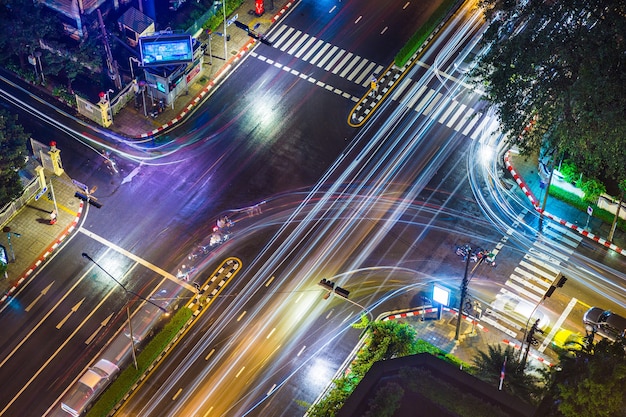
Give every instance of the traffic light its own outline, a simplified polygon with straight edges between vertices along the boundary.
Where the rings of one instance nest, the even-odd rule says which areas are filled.
[[[79,192],[75,192],[75,197],[76,197],[92,205],[97,208],[101,208],[102,204],[99,202],[93,197],[83,194]]]
[[[335,284],[335,283],[331,281],[326,279],[322,279],[319,283],[318,285],[322,286],[324,288],[329,291],[333,291]]]
[[[538,344],[538,340],[534,337],[535,333],[538,332],[543,333],[543,332],[540,328],[539,330],[539,325],[540,319],[537,319],[531,327],[528,333],[526,340],[529,344],[533,345],[537,345]]]
[[[330,292],[333,292],[339,296],[343,297],[344,298],[348,298],[350,292],[349,291],[345,289],[335,285],[335,283],[331,281],[326,279],[323,279],[317,284]],[[327,296],[329,295],[328,293]]]
[[[344,288],[339,287],[335,287],[334,291],[336,292],[334,293],[344,298],[348,298],[350,292],[349,291],[344,289]]]
[[[562,275],[557,284],[557,286],[558,288],[562,288],[567,281],[567,278],[563,276]]]

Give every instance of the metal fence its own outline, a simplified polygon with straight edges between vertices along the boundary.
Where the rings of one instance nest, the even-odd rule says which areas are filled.
[[[0,212],[0,229],[2,229],[20,210],[23,207],[36,195],[39,190],[39,185],[38,180],[35,176],[25,187],[21,196],[15,200],[8,204],[4,206]]]

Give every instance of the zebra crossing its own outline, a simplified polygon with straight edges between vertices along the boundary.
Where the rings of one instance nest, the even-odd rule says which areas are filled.
[[[384,70],[383,66],[310,35],[288,25],[282,24],[268,38],[274,48],[333,74],[365,87],[369,87],[371,76]],[[406,93],[414,95],[407,101],[406,106],[444,126],[475,140],[484,135],[490,135],[498,130],[499,126],[496,116],[483,114],[457,100],[425,86],[419,87],[418,92],[413,94],[413,89],[418,81],[406,80],[395,87],[391,98],[395,101],[401,100]],[[267,63],[353,101],[358,102],[360,98],[280,63],[263,55],[253,52],[252,56]],[[442,106],[446,107],[442,111],[435,111]]]
[[[364,87],[369,86],[371,75],[380,73],[385,67],[376,63],[296,29],[283,24],[272,34],[268,38],[274,48],[286,53],[320,68]]]
[[[533,315],[534,310],[558,276],[560,272],[558,265],[566,261],[582,240],[582,236],[553,222],[546,222],[543,235],[535,241],[530,249],[510,275],[504,286],[480,319],[514,338],[523,333],[531,313],[534,319],[539,318],[541,322],[547,324],[547,318],[538,308]],[[545,243],[545,237],[550,239],[550,248]],[[558,247],[558,252],[551,248]]]
[[[392,100],[401,102],[406,100],[405,106],[418,113],[465,136],[468,136],[477,141],[481,136],[488,136],[499,130],[499,124],[497,118],[493,115],[484,114],[451,97],[425,85],[421,85],[414,94],[414,88],[419,81],[407,80],[395,88],[391,96]],[[407,96],[412,93],[412,98]],[[434,110],[444,108],[440,111]]]

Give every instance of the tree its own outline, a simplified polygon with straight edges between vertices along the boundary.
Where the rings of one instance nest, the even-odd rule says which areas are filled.
[[[491,385],[498,386],[502,369],[506,357],[505,376],[503,383],[503,389],[522,399],[532,402],[537,402],[540,392],[540,385],[541,379],[535,375],[535,369],[527,365],[523,371],[520,371],[521,365],[515,350],[508,345],[504,351],[500,345],[489,345],[487,351],[479,351],[474,358],[475,371],[475,376]]]
[[[17,56],[21,67],[25,68],[27,64],[26,57],[36,49],[40,40],[46,38],[52,34],[57,33],[58,29],[56,22],[44,8],[40,2],[35,2],[16,0],[3,0],[0,5],[0,24],[2,28],[0,32],[0,49],[2,52],[1,56],[5,59],[13,56]]]
[[[626,415],[626,357],[624,339],[614,342],[605,339],[593,345],[590,349],[576,350],[560,357],[560,364],[552,373],[548,394],[540,406],[538,415],[561,417],[616,417]]]
[[[17,123],[17,116],[8,113],[4,111],[0,111],[0,208],[21,195],[23,188],[18,171],[24,167],[28,153],[26,145],[28,139],[28,135],[24,133],[22,126]]]
[[[483,38],[490,47],[482,57],[472,74],[478,82],[483,82],[487,100],[495,106],[503,132],[507,134],[509,142],[517,144],[524,155],[532,153],[544,147],[559,155],[565,151],[568,157],[575,160],[586,177],[626,179],[626,149],[622,142],[626,129],[626,103],[623,99],[626,94],[626,56],[623,52],[626,48],[626,0],[572,0],[565,2],[530,0],[526,2],[507,0],[481,0],[480,3],[491,23]]]
[[[367,328],[367,334],[365,346],[359,352],[349,368],[349,373],[333,381],[333,387],[324,398],[313,405],[308,411],[308,415],[312,417],[332,417],[340,410],[346,400],[370,368],[374,362],[415,353],[416,332],[411,326],[405,323],[399,323],[392,320],[371,322],[367,326],[367,317],[363,318],[360,323],[356,323],[354,327],[361,328],[365,324]]]
[[[606,188],[603,183],[602,183],[596,179],[588,179],[580,182],[580,189],[584,192],[583,200],[589,203],[597,204],[599,198],[602,194],[606,192]]]

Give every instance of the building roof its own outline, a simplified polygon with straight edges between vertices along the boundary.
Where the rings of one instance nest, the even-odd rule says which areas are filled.
[[[84,0],[80,2],[76,0],[43,0],[42,3],[52,9],[69,17],[76,18],[80,16],[80,13],[86,14],[90,14],[108,0]],[[81,5],[83,6],[83,11],[79,10]]]
[[[118,19],[118,23],[129,28],[135,32],[141,34],[152,25],[154,24],[154,20],[142,13],[134,7],[131,7]]]
[[[394,382],[394,387],[400,386],[403,390],[401,402],[393,417],[431,417],[435,415],[442,417],[458,417],[459,414],[431,399],[429,393],[420,391],[420,384],[412,384],[406,380],[406,370],[416,370],[425,371],[429,377],[423,381],[428,386],[436,387],[439,392],[449,389],[447,400],[462,402],[472,398],[479,404],[484,404],[486,409],[490,409],[499,416],[518,417],[530,417],[534,415],[536,409],[531,405],[478,379],[453,365],[427,353],[376,362],[370,369],[338,413],[338,417],[360,417],[366,414],[370,408],[370,400],[375,397],[381,388],[385,388],[390,382]],[[482,414],[475,412],[471,417]],[[496,415],[490,413],[486,415]]]

